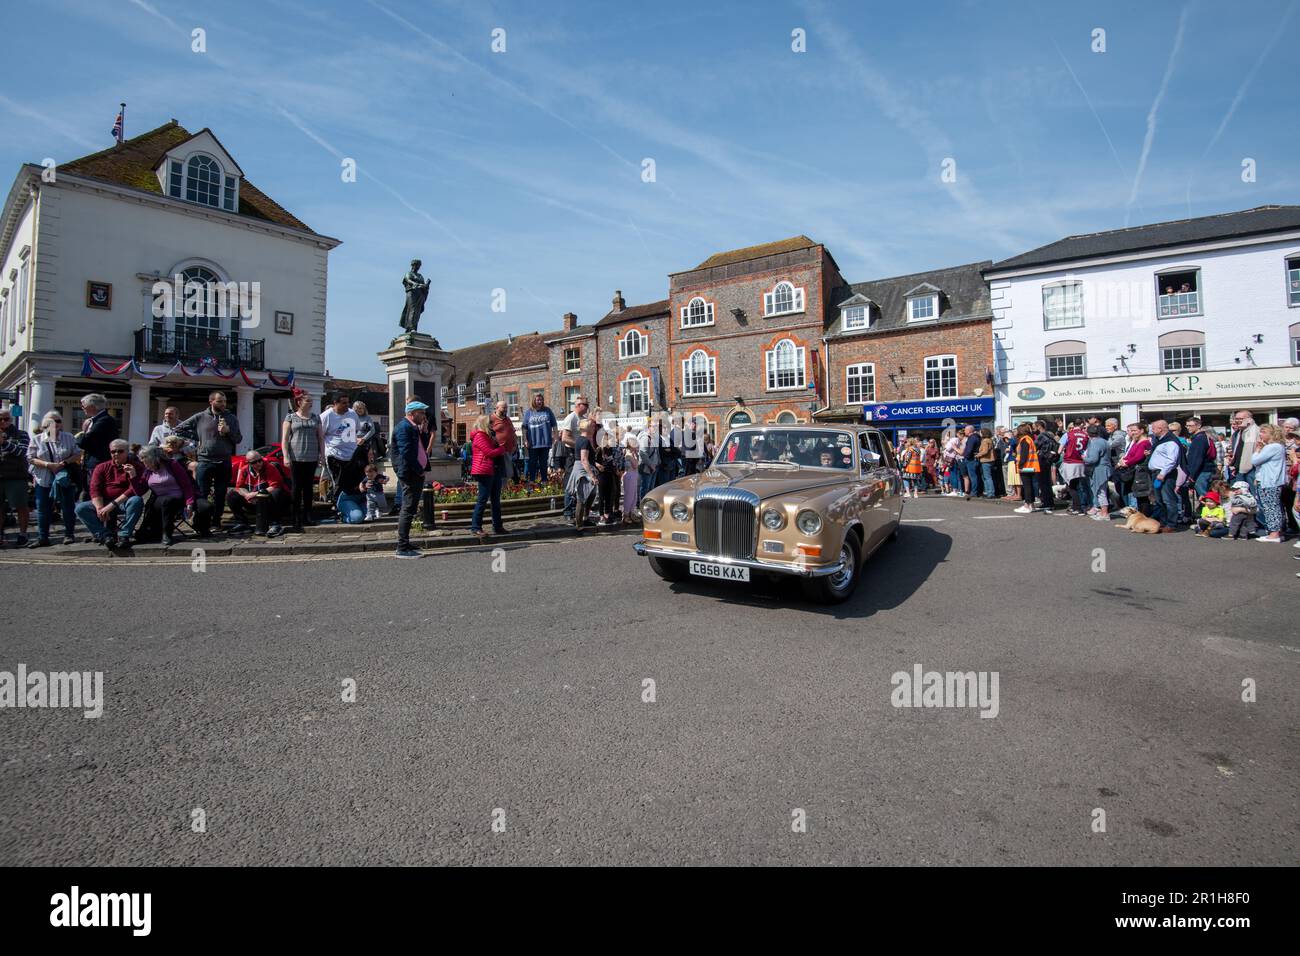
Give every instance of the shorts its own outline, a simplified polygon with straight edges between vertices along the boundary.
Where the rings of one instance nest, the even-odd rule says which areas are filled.
[[[0,480],[0,493],[3,497],[3,501],[11,508],[15,510],[29,508],[29,492],[30,484],[26,479],[18,478]]]

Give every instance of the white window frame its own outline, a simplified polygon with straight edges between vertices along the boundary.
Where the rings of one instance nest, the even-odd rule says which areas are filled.
[[[619,341],[619,359],[627,359],[641,357],[647,353],[647,336],[635,328],[628,331]],[[635,342],[636,349],[631,348]]]
[[[716,395],[716,358],[701,349],[696,349],[682,363],[682,396],[709,396]],[[691,367],[697,357],[702,357],[704,361],[704,369],[697,374],[703,374],[707,388],[703,390],[692,390],[693,379]]]
[[[573,411],[576,403],[577,396],[580,395],[582,390],[580,385],[571,385],[569,386],[564,386],[563,390],[566,410],[566,414]]]
[[[766,391],[772,392],[781,391],[794,391],[806,388],[806,348],[796,345],[792,339],[783,338],[765,352]],[[778,367],[778,352],[788,354],[793,353],[790,363],[791,367]],[[794,384],[781,385],[779,376],[784,373],[788,374],[793,373],[795,380]]]
[[[906,299],[907,323],[920,323],[937,321],[939,310],[938,293],[928,293],[927,294],[910,296]],[[930,306],[930,315],[917,317],[915,313],[915,306],[922,302],[928,302]]]
[[[466,395],[467,389],[465,383],[456,384],[457,407],[463,407],[466,403]]]
[[[1288,308],[1300,308],[1300,255],[1284,256],[1284,273]]]
[[[164,177],[168,196],[185,202],[233,213],[238,212],[239,204],[240,177],[226,170],[220,160],[212,154],[199,150],[182,157],[167,157]],[[191,184],[190,163],[197,159],[205,159],[214,164],[216,171],[216,202],[212,203],[196,198],[189,198]],[[205,192],[209,191],[209,181],[202,184]]]
[[[1086,353],[1079,352],[1067,354],[1047,356],[1046,365],[1046,376],[1048,380],[1086,378]],[[1054,360],[1073,360],[1078,358],[1080,370],[1076,373],[1064,374],[1053,374],[1052,365]]]
[[[923,364],[924,373],[923,378],[926,399],[939,399],[956,397],[959,391],[957,358],[956,354],[938,354],[925,357]],[[952,373],[952,390],[950,394],[943,390],[943,383],[944,373],[950,366]],[[932,393],[930,386],[930,376],[931,370],[939,374],[940,391]],[[951,365],[944,364],[951,359]]]
[[[6,354],[7,350],[8,309],[9,297],[0,298],[0,355]]]
[[[503,398],[507,405],[507,417],[514,419],[519,419],[522,409],[519,400],[520,392],[518,390],[503,392]]]
[[[1063,329],[1083,328],[1085,323],[1084,314],[1083,281],[1074,279],[1044,284],[1041,289],[1043,330],[1048,331],[1055,331]],[[1077,320],[1072,321],[1067,304],[1052,308],[1058,309],[1058,314],[1065,317],[1065,321],[1054,324],[1049,312],[1049,290],[1057,291],[1064,295],[1069,288],[1075,290],[1077,297]]]
[[[869,306],[864,305],[848,306],[842,309],[841,322],[841,330],[846,331],[870,328]],[[861,312],[860,321],[851,320],[849,313]]]
[[[1153,276],[1156,286],[1156,314],[1158,319],[1181,319],[1204,315],[1204,292],[1202,278],[1202,271],[1200,267],[1167,268],[1157,272]],[[1162,276],[1194,273],[1196,289],[1188,293],[1176,293],[1167,296],[1162,293]],[[1195,296],[1195,311],[1171,311],[1167,314],[1162,314],[1162,300],[1169,299],[1171,308],[1176,309],[1182,296]]]
[[[620,384],[619,406],[621,415],[640,414],[649,411],[649,378],[636,371],[632,371]]]
[[[876,402],[875,373],[874,362],[848,364],[845,369],[845,387],[846,403],[852,405],[863,405]],[[852,392],[853,382],[855,378],[859,379],[858,386],[862,390],[864,381],[869,381],[870,387],[870,394],[857,400],[852,398]]]
[[[14,332],[26,330],[28,309],[30,266],[30,247],[21,254],[21,261],[18,273],[17,285],[12,295],[16,295],[15,305],[11,306],[10,327],[10,344],[14,344]]]
[[[1300,336],[1291,338],[1290,343],[1291,341],[1292,364],[1300,365]]]
[[[714,308],[713,303],[709,302],[700,296],[694,296],[681,310],[681,328],[690,328],[714,325]],[[690,313],[697,302],[700,306],[699,314],[694,316]]]
[[[1195,345],[1171,346],[1160,347],[1160,368],[1162,374],[1175,374],[1186,372],[1206,370],[1206,362],[1205,343]],[[1180,366],[1176,368],[1170,366],[1169,360],[1170,354],[1176,352],[1180,353],[1195,349],[1198,354],[1198,363],[1194,366],[1182,366],[1183,356],[1179,357]]]
[[[563,354],[564,370],[565,374],[581,373],[582,363],[582,351],[580,346],[566,346],[563,350]],[[570,363],[570,352],[574,355],[572,366]]]
[[[448,407],[448,388],[445,386],[440,386],[440,405],[441,409],[446,410]]]
[[[782,280],[775,285],[771,291],[764,294],[763,303],[763,313],[765,317],[796,314],[804,312],[806,299],[804,287],[797,287],[787,280]],[[789,307],[777,309],[777,297],[780,290],[789,290]]]

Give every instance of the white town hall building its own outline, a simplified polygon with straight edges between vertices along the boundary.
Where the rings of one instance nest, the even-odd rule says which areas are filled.
[[[209,129],[192,134],[173,121],[106,150],[57,166],[23,165],[6,199],[0,223],[0,388],[13,394],[32,428],[51,408],[62,411],[65,428],[78,431],[82,416],[78,399],[90,392],[104,393],[128,440],[144,443],[169,404],[184,418],[204,407],[209,391],[222,388],[238,417],[246,447],[277,440],[293,385],[312,394],[316,408],[324,386],[328,254],[340,241],[315,232],[255,187]],[[229,305],[215,294],[228,286],[247,293]],[[161,288],[179,286],[190,297],[161,296]]]

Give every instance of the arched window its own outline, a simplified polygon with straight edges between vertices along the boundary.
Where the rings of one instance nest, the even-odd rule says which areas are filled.
[[[776,417],[776,424],[789,425],[797,423],[797,417],[791,412],[787,411],[783,411]]]
[[[619,342],[619,358],[624,359],[644,355],[646,350],[646,337],[636,329],[631,329]]]
[[[648,411],[649,403],[649,395],[648,380],[637,371],[632,371],[620,385],[620,414],[639,414]]]
[[[203,154],[196,154],[188,160],[187,169],[185,199],[217,208],[220,204],[222,177],[221,168],[213,158]]]
[[[770,293],[766,293],[764,297],[764,315],[777,315],[804,311],[804,289],[794,287],[789,281],[783,281],[778,283]]]
[[[797,346],[791,339],[781,339],[766,355],[767,390],[795,389],[805,387],[805,348]]]
[[[700,297],[694,297],[681,311],[681,323],[683,327],[706,325],[712,324],[714,319],[713,305]]]
[[[716,388],[716,360],[702,350],[695,350],[683,363],[683,394],[689,396],[714,394]]]
[[[1048,379],[1069,378],[1081,378],[1086,376],[1086,342],[1079,340],[1062,340],[1048,345],[1045,349],[1047,375]]]
[[[1161,372],[1168,373],[1187,371],[1200,371],[1205,369],[1205,337],[1203,333],[1195,331],[1176,331],[1160,335],[1158,341]]]

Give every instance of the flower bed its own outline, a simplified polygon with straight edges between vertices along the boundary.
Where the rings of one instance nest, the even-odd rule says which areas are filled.
[[[513,481],[507,483],[502,491],[502,500],[513,500],[562,496],[562,487],[558,482],[538,483],[531,483],[524,481]],[[446,485],[436,482],[432,486],[435,502],[442,504],[471,503],[477,499],[477,484]]]

